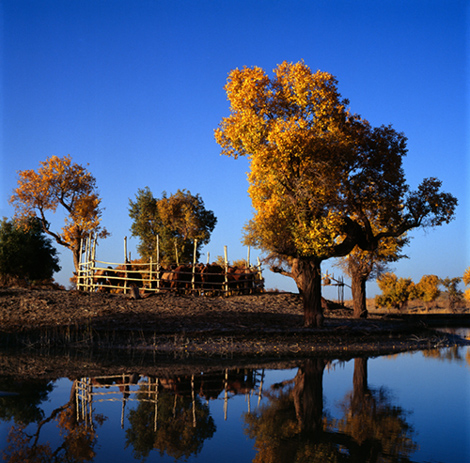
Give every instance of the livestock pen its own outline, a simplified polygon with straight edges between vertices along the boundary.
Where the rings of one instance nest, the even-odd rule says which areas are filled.
[[[125,243],[125,263],[100,261],[96,259],[96,241],[89,238],[82,243],[83,247],[77,277],[77,289],[90,292],[97,291],[132,293],[137,296],[141,292],[157,292],[170,291],[187,294],[208,295],[220,295],[251,294],[264,291],[264,280],[262,274],[262,268],[259,259],[257,265],[249,265],[249,253],[245,265],[233,266],[229,265],[227,255],[227,246],[224,247],[224,264],[212,263],[203,264],[195,262],[186,264],[161,264],[159,260],[155,263],[151,258],[149,262],[133,261],[127,258],[127,251]]]

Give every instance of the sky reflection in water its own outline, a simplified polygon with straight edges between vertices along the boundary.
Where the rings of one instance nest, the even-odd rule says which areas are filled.
[[[37,461],[54,461],[54,457],[68,456],[69,461],[117,462],[138,461],[156,461],[251,462],[257,454],[259,461],[366,461],[459,462],[470,461],[470,347],[401,354],[394,356],[328,362],[319,358],[299,361],[298,368],[278,370],[248,370],[236,368],[191,376],[149,378],[135,374],[124,377],[128,387],[116,385],[123,378],[82,378],[79,382],[64,378],[51,383],[33,382],[19,384],[0,376],[0,390],[20,392],[18,396],[0,396],[0,446],[10,461],[25,461],[25,452],[33,452]],[[83,397],[90,392],[94,393],[92,402]],[[26,428],[19,427],[19,421],[29,423]],[[10,432],[10,448],[6,440]]]

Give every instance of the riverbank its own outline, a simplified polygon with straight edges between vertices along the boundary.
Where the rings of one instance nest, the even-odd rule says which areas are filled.
[[[137,350],[182,357],[265,356],[323,354],[384,353],[452,345],[456,342],[466,342],[449,334],[433,330],[438,324],[436,317],[426,322],[426,316],[405,316],[372,314],[368,320],[353,320],[349,309],[330,303],[325,311],[325,325],[321,328],[304,328],[301,299],[297,293],[270,293],[224,297],[202,297],[161,293],[135,300],[124,294],[88,293],[77,291],[13,288],[0,288],[0,347],[42,350],[47,349],[102,350]],[[460,325],[467,323],[470,327],[470,314],[444,315]]]

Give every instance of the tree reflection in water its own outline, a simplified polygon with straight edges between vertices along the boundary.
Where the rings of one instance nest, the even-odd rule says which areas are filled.
[[[367,387],[367,359],[361,358],[355,360],[353,391],[346,396],[342,404],[343,417],[338,420],[331,419],[323,412],[323,374],[326,363],[323,359],[310,359],[305,361],[293,380],[273,385],[268,394],[269,402],[254,413],[245,413],[246,431],[250,438],[255,439],[256,456],[254,463],[331,462],[408,462],[410,454],[416,449],[416,444],[411,440],[412,428],[406,421],[406,414],[400,407],[394,406],[384,390],[374,391]]]
[[[73,382],[69,401],[46,416],[39,406],[53,389],[51,383],[34,383],[36,390],[27,402],[0,401],[0,418],[16,420],[8,436],[8,446],[1,456],[9,462],[38,461],[86,462],[94,459],[97,440],[96,428],[104,422],[104,417],[94,412],[94,402],[115,400],[118,393],[122,400],[121,426],[124,427],[125,406],[128,400],[136,400],[138,405],[127,412],[129,425],[125,431],[126,447],[131,447],[136,459],[146,459],[152,450],[179,460],[201,453],[205,440],[213,437],[216,427],[209,408],[209,400],[224,398],[224,411],[226,417],[228,400],[232,395],[247,394],[248,413],[244,414],[247,435],[255,441],[256,455],[253,462],[287,463],[296,462],[407,462],[416,445],[412,439],[413,431],[407,420],[407,412],[394,404],[384,389],[374,390],[367,385],[367,358],[357,358],[354,362],[353,386],[340,403],[341,415],[334,419],[325,412],[323,401],[323,373],[329,361],[319,358],[311,358],[302,362],[294,378],[272,385],[268,391],[263,391],[264,371],[251,369],[235,369],[189,375],[142,376],[137,374],[84,378]],[[61,439],[56,449],[44,439],[48,423],[54,423],[60,431]],[[266,401],[251,413],[249,397],[256,389]]]
[[[162,457],[165,453],[177,460],[201,453],[205,439],[211,438],[217,430],[209,409],[209,400],[217,399],[221,393],[225,392],[226,399],[229,393],[235,395],[240,393],[245,394],[254,389],[256,382],[254,370],[246,370],[228,370],[189,376],[171,376],[155,378],[149,378],[149,383],[140,385],[137,396],[139,403],[136,409],[129,411],[129,418],[130,428],[126,430],[126,446],[132,445],[135,458],[143,459],[147,457],[151,450],[157,450]]]
[[[7,440],[9,445],[2,453],[3,459],[12,463],[37,462],[51,463],[56,462],[79,462],[92,461],[95,456],[94,447],[96,443],[96,428],[103,423],[105,418],[101,415],[95,414],[91,423],[82,420],[77,412],[76,389],[77,381],[73,381],[72,387],[69,401],[51,412],[46,418],[41,410],[40,414],[41,420],[35,420],[35,425],[16,419],[25,415],[21,410],[15,420],[15,425],[10,429]],[[49,423],[55,422],[59,428],[62,440],[60,445],[54,449],[49,442],[41,443],[41,433]],[[48,392],[52,389],[47,388]]]

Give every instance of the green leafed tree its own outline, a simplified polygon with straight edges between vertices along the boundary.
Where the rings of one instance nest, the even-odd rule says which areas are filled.
[[[177,257],[180,262],[191,262],[193,258],[194,242],[197,238],[197,258],[199,258],[200,248],[209,242],[211,234],[216,224],[217,220],[213,212],[205,208],[203,200],[199,194],[193,196],[188,190],[180,190],[169,196],[164,191],[161,198],[155,198],[149,188],[138,190],[135,201],[129,200],[129,214],[133,222],[131,228],[132,236],[139,238],[138,252],[144,260],[157,259],[157,249],[159,249],[161,262],[175,262]]]
[[[329,73],[318,71],[314,73],[303,61],[294,64],[285,62],[276,67],[272,79],[259,67],[232,70],[225,87],[230,105],[230,114],[222,120],[215,132],[215,137],[222,149],[222,154],[234,157],[247,156],[250,163],[248,180],[254,215],[246,228],[246,242],[259,248],[274,262],[272,269],[294,279],[303,298],[305,326],[317,326],[323,323],[321,299],[321,263],[330,258],[347,256],[356,246],[365,251],[375,251],[383,239],[399,237],[412,228],[443,225],[453,218],[457,200],[451,194],[440,192],[441,182],[435,178],[424,179],[416,191],[410,191],[405,179],[401,160],[407,154],[406,137],[389,126],[373,127],[364,119],[348,110],[349,101],[340,96],[335,78]]]
[[[48,280],[52,279],[54,273],[60,271],[59,261],[56,249],[52,246],[51,241],[45,234],[39,219],[33,218],[28,219],[26,225],[16,220],[8,221],[5,217],[0,223],[0,274],[9,277],[32,280]]]

